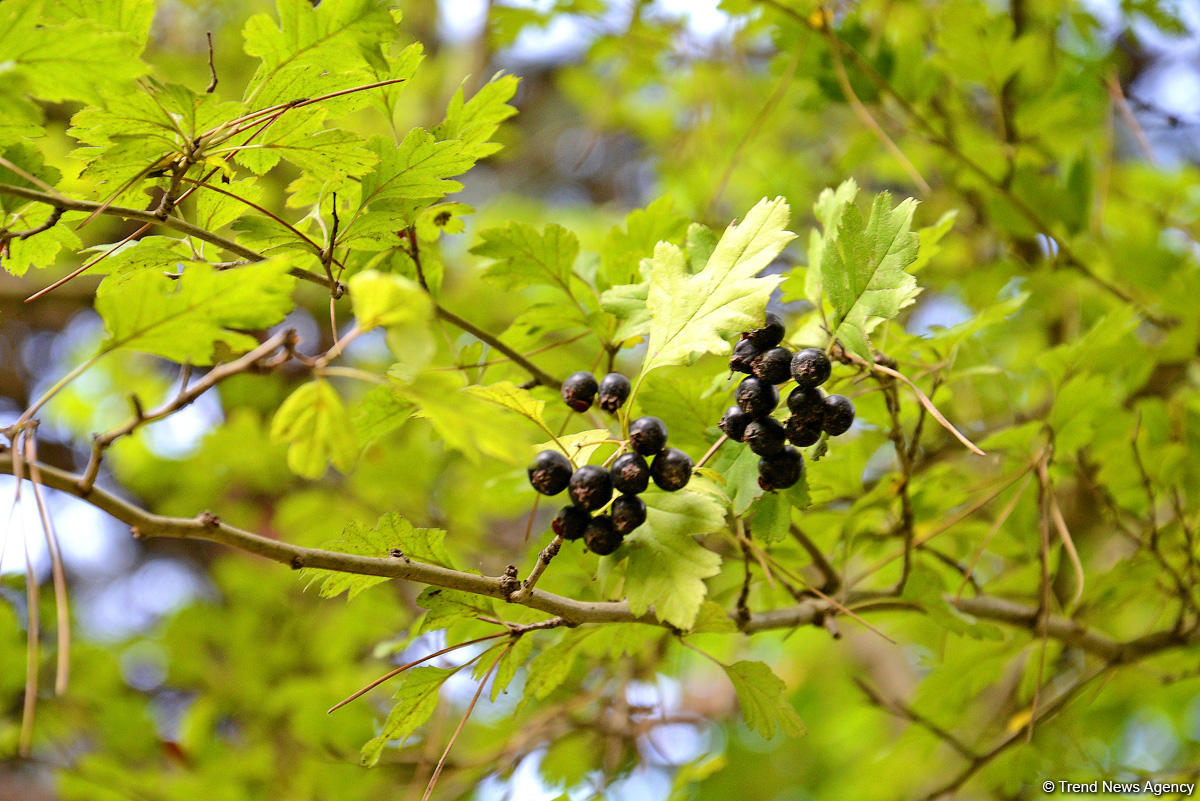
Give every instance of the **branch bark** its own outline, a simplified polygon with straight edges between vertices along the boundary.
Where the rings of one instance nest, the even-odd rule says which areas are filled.
[[[234,241],[172,216],[161,217],[151,211],[115,206],[105,206],[101,203],[69,198],[24,187],[0,183],[0,194],[21,198],[50,205],[65,210],[94,212],[101,210],[104,214],[163,226],[207,242],[250,261],[264,261],[265,256]],[[290,272],[295,277],[329,287],[329,282],[325,277],[301,268],[293,268]]]
[[[483,576],[410,560],[405,557],[377,558],[297,546],[234,527],[207,512],[190,519],[153,514],[101,488],[80,489],[80,476],[43,464],[37,465],[44,485],[82,499],[130,526],[134,536],[142,538],[163,537],[219,543],[299,569],[307,567],[392,578],[455,589],[511,602],[513,583],[508,576]],[[1037,608],[1000,598],[986,596],[957,599],[946,598],[962,612],[984,619],[1040,633],[1043,625],[1048,636],[1115,663],[1127,663],[1173,648],[1200,645],[1200,630],[1185,631],[1163,630],[1125,641],[1114,640],[1073,620],[1058,616],[1043,617]],[[631,622],[675,628],[657,619],[651,611],[637,616],[625,601],[582,601],[533,588],[519,604],[560,617],[568,624]],[[787,607],[752,613],[744,622],[730,616],[746,634],[809,625],[838,611],[836,606],[816,597]],[[12,452],[1,452],[0,474],[14,474]],[[859,593],[845,599],[848,605],[868,599],[880,600],[878,593]]]

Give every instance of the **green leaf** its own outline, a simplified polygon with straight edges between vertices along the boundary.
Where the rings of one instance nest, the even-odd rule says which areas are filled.
[[[247,86],[246,98],[258,107],[310,97],[369,82],[367,54],[392,32],[394,24],[384,3],[374,0],[329,0],[315,5],[304,0],[276,0],[278,25],[266,14],[257,14],[249,18],[243,29],[244,49],[247,54],[260,59],[261,63]],[[366,104],[366,98],[355,98],[353,105]]]
[[[466,153],[475,161],[500,150],[502,145],[488,141],[503,121],[516,114],[516,109],[506,103],[515,95],[519,80],[515,77],[496,73],[469,101],[465,101],[461,86],[450,100],[444,121],[433,130],[437,139],[460,140]]]
[[[526,635],[518,638],[514,643],[500,658],[492,682],[490,694],[490,700],[495,701],[499,695],[507,689],[519,668],[525,665],[529,658],[534,643],[532,637]],[[481,661],[476,665],[483,666],[485,662]]]
[[[401,744],[429,719],[436,707],[440,689],[445,682],[461,668],[446,669],[434,667],[417,667],[406,672],[400,680],[400,685],[394,697],[396,702],[390,712],[379,734],[364,745],[361,752],[362,765],[373,766],[378,762],[385,747],[391,742],[396,741]]]
[[[568,631],[559,641],[544,650],[529,663],[524,690],[524,696],[518,711],[533,699],[544,700],[567,679],[581,648],[586,639],[600,629],[592,628]]]
[[[262,329],[280,322],[293,306],[290,296],[295,279],[287,273],[290,263],[285,259],[274,259],[232,270],[219,271],[199,262],[188,266],[180,279],[172,279],[156,271],[140,271],[107,277],[98,288],[95,307],[104,322],[108,337],[100,349],[105,352],[121,348],[144,351],[185,364],[211,365],[218,342],[238,353],[254,348],[259,341],[242,331]]]
[[[361,202],[363,206],[372,206],[389,201],[438,198],[461,189],[462,184],[449,179],[466,171],[473,165],[473,159],[464,150],[462,143],[456,140],[436,141],[432,134],[420,128],[413,128],[399,145],[382,137],[372,138],[370,146],[379,159],[376,169],[362,178]]]
[[[723,607],[712,601],[705,600],[700,607],[690,630],[692,634],[709,633],[720,634],[735,633],[739,630],[736,624]]]
[[[378,558],[390,557],[394,549],[403,553],[403,558],[453,568],[452,560],[444,545],[445,531],[438,529],[415,528],[409,521],[397,513],[391,512],[380,517],[375,526],[369,528],[357,520],[346,526],[339,538],[327,543],[322,547],[338,552]],[[349,601],[366,588],[390,580],[386,577],[355,574],[323,569],[306,568],[301,571],[301,576],[309,584],[320,583],[320,597],[333,598],[345,591]]]
[[[502,228],[485,229],[481,234],[482,242],[471,249],[472,254],[497,260],[484,271],[484,277],[507,289],[535,285],[557,286],[571,297],[570,282],[573,276],[573,267],[579,252],[579,242],[574,234],[558,224],[547,225],[541,233],[531,225],[515,221]]]
[[[764,662],[743,660],[727,666],[723,666],[736,691],[743,718],[748,726],[767,739],[773,738],[778,730],[791,737],[799,737],[805,733],[805,726],[786,696],[786,686]]]
[[[348,280],[352,304],[359,328],[364,331],[377,327],[391,327],[411,324],[428,325],[433,316],[432,303],[427,294],[416,282],[398,275],[368,270],[356,274]]]
[[[445,628],[455,622],[475,619],[482,615],[494,615],[494,604],[492,599],[471,593],[439,587],[428,587],[419,594],[416,605],[428,611],[421,625],[421,632]]]
[[[872,359],[868,335],[879,322],[896,317],[901,310],[912,303],[919,292],[915,278],[904,269],[916,259],[919,237],[910,230],[916,201],[911,198],[892,208],[888,193],[880,193],[874,200],[869,218],[865,223],[856,205],[850,202],[843,205],[836,231],[824,249],[820,261],[823,290],[833,306],[832,336],[864,359]]]
[[[650,493],[645,496],[647,507],[647,522],[625,539],[624,545],[617,556],[604,558],[616,561],[627,559],[625,585],[628,603],[635,614],[643,614],[652,608],[659,619],[683,629],[691,629],[707,591],[703,579],[716,575],[720,569],[721,559],[719,555],[700,546],[692,537],[719,529],[725,524],[722,506],[710,496],[695,492],[682,491],[669,494]]]
[[[376,386],[364,395],[354,410],[352,417],[358,440],[363,447],[367,446],[399,428],[410,418],[414,410],[413,405],[402,398],[389,386]]]
[[[756,538],[768,543],[778,542],[786,538],[791,522],[791,512],[793,508],[803,508],[808,505],[807,481],[806,476],[802,476],[801,480],[786,490],[764,493],[754,506],[753,533]]]
[[[615,227],[609,231],[605,239],[601,257],[601,270],[608,286],[635,284],[643,279],[638,265],[642,259],[650,256],[659,241],[676,241],[684,236],[688,219],[675,210],[672,199],[665,195],[642,209],[634,210],[627,215],[624,227]]]
[[[674,245],[658,243],[649,267],[647,307],[652,319],[648,352],[642,368],[642,375],[667,364],[683,364],[695,353],[723,353],[731,349],[727,340],[732,333],[750,328],[758,320],[772,290],[781,280],[779,276],[756,277],[795,235],[787,231],[788,207],[782,198],[760,201],[741,223],[731,225],[721,238],[703,270],[693,275],[688,273],[684,253]]]
[[[416,417],[428,420],[442,442],[447,446],[459,451],[474,462],[489,458],[512,464],[524,450],[525,442],[493,406],[465,390],[465,379],[458,375],[438,370],[425,370],[407,384],[397,384],[396,390],[399,395],[417,406]]]
[[[55,18],[53,12],[58,3],[39,0],[5,0],[0,6],[0,49],[5,77],[1,84],[7,84],[17,78],[25,82],[30,93],[44,101],[96,101],[102,88],[119,85],[145,72],[146,66],[139,57],[144,41],[143,20],[148,9],[145,3],[137,4],[141,9],[129,19],[129,32],[111,30],[105,23],[114,22],[110,15],[74,17],[66,9]],[[94,10],[104,11],[106,4]],[[79,9],[78,3],[69,7]]]
[[[282,403],[276,412],[271,425],[271,439],[275,442],[288,444],[287,460],[289,468],[298,475],[314,479],[321,477],[329,463],[343,473],[349,472],[359,454],[355,431],[336,390],[327,382],[318,378],[299,387]]]

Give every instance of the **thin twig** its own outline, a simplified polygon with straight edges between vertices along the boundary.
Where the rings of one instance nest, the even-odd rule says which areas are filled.
[[[211,32],[206,32],[207,47],[208,53],[208,65],[211,77],[210,81],[205,90],[206,93],[210,94],[214,92],[218,84],[218,76],[215,68],[214,57],[213,37]]]
[[[55,693],[60,696],[65,694],[68,686],[71,644],[71,636],[68,591],[61,550],[56,531],[41,489],[41,479],[37,458],[36,437],[31,433],[25,436],[25,449],[35,501],[51,561],[56,610],[57,642]]]
[[[473,711],[488,681],[500,662],[511,650],[515,644],[515,640],[505,647],[480,681],[476,691],[456,729],[445,748],[430,779],[421,801],[428,801],[443,768],[447,757],[451,749]]]
[[[534,567],[519,589],[509,596],[509,602],[521,603],[531,594],[536,584],[554,557],[558,554],[563,542],[562,535],[556,535],[549,544],[541,551]]]

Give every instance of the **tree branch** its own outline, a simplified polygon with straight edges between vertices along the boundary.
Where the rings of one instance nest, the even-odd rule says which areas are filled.
[[[513,591],[513,580],[505,576],[490,577],[454,570],[401,557],[377,558],[298,546],[233,527],[207,511],[191,519],[153,514],[100,488],[80,489],[81,477],[48,465],[38,464],[44,485],[84,500],[130,526],[136,538],[161,537],[215,542],[297,568],[314,568],[399,579],[464,591],[508,601]],[[1038,609],[1005,599],[989,597],[955,599],[946,596],[963,613],[1041,633],[1043,624],[1048,636],[1115,663],[1128,663],[1171,648],[1200,645],[1200,631],[1161,630],[1127,641],[1116,641],[1073,620],[1053,615],[1043,618]],[[582,601],[535,589],[520,604],[562,618],[566,626],[587,623],[636,622],[675,630],[675,626],[657,619],[653,612],[635,615],[624,601]],[[753,613],[739,628],[747,634],[811,624],[838,611],[836,605],[816,597],[787,607]],[[0,474],[14,474],[13,453],[0,452]],[[879,596],[870,592],[849,595],[847,604]]]
[[[207,242],[251,261],[264,261],[267,257],[238,243],[181,219],[169,216],[161,217],[151,211],[115,206],[106,206],[96,202],[67,198],[25,187],[0,183],[0,194],[18,197],[35,202],[43,203],[65,210],[94,212],[101,209],[104,214],[163,226]],[[325,277],[301,268],[293,268],[289,271],[295,277],[329,287],[329,282]]]

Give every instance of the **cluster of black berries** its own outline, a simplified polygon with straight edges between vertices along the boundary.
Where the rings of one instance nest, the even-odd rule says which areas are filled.
[[[660,418],[645,416],[632,421],[629,428],[629,446],[632,452],[620,455],[608,469],[588,464],[572,471],[572,466],[565,454],[555,450],[541,451],[528,469],[530,483],[538,493],[553,496],[568,488],[572,504],[562,508],[552,522],[553,531],[566,540],[584,539],[587,548],[598,555],[608,555],[619,547],[625,536],[646,520],[646,504],[637,496],[648,488],[651,479],[664,491],[677,491],[688,484],[692,470],[692,460],[681,450],[667,447],[667,428]],[[600,408],[615,414],[628,397],[631,390],[629,379],[618,373],[609,373],[599,384],[589,372],[579,372],[568,377],[562,386],[562,397],[569,407],[578,412],[587,411],[598,395]],[[592,516],[611,501],[610,513]],[[620,495],[612,501],[614,491]]]
[[[784,489],[795,484],[803,472],[803,456],[793,445],[803,447],[815,445],[823,431],[832,436],[840,435],[850,428],[855,416],[854,406],[848,398],[840,395],[825,396],[818,387],[831,376],[831,363],[823,350],[808,348],[794,353],[779,345],[784,335],[784,325],[778,316],[768,313],[763,327],[742,334],[730,360],[730,370],[751,374],[737,386],[736,405],[725,412],[719,426],[730,439],[746,443],[759,457],[759,485],[766,490]],[[788,396],[787,405],[790,415],[782,424],[770,415],[780,402],[777,386],[793,378],[797,385]]]

